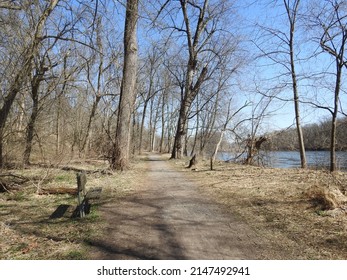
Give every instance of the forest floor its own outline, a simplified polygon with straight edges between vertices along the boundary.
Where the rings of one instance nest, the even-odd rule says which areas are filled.
[[[131,170],[120,173],[103,174],[107,164],[101,161],[74,163],[73,166],[94,172],[87,173],[87,188],[102,187],[101,198],[92,201],[91,213],[84,218],[70,218],[77,201],[76,197],[69,194],[43,194],[42,190],[60,187],[75,189],[76,184],[75,171],[33,166],[24,170],[9,170],[2,172],[31,179],[16,190],[0,193],[0,259],[347,259],[347,214],[339,208],[331,212],[321,208],[321,201],[312,195],[321,187],[337,187],[345,193],[347,189],[347,172],[331,174],[325,171],[313,170],[265,168],[224,163],[217,163],[213,171],[209,170],[207,162],[200,162],[196,171],[185,168],[187,161],[169,161],[167,155],[150,154],[137,158],[132,164]],[[70,206],[62,218],[53,218],[52,214],[60,204]]]

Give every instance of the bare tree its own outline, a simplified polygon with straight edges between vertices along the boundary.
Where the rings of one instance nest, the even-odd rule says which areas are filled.
[[[330,171],[332,172],[336,170],[336,149],[337,119],[339,110],[340,96],[342,81],[342,77],[343,69],[347,67],[347,58],[345,53],[347,46],[347,6],[345,1],[332,0],[324,1],[322,9],[316,17],[318,25],[321,29],[322,34],[319,39],[319,43],[323,51],[328,54],[334,59],[335,65],[335,81],[333,102],[333,106],[329,110],[332,116],[331,123],[330,150]]]
[[[187,39],[189,56],[186,71],[184,92],[182,92],[180,109],[174,144],[171,155],[171,158],[181,158],[183,153],[183,148],[182,144],[186,131],[187,118],[191,105],[199,91],[200,87],[205,80],[208,70],[207,65],[203,66],[199,73],[197,73],[198,67],[198,55],[202,48],[201,43],[201,39],[202,35],[206,30],[207,25],[211,17],[207,17],[209,1],[205,0],[201,6],[200,6],[192,1],[181,0],[180,2],[184,21],[186,38]],[[199,11],[197,23],[195,28],[192,26],[188,11],[188,6]],[[209,36],[212,36],[213,32],[212,30]],[[196,75],[196,81],[193,80]]]
[[[283,0],[283,7],[281,4],[280,8],[285,10],[286,17],[285,26],[281,27],[273,27],[272,22],[270,26],[260,26],[260,28],[263,32],[260,39],[262,43],[256,45],[261,52],[260,58],[266,58],[276,65],[282,67],[285,71],[280,73],[273,79],[278,79],[276,87],[286,88],[290,83],[292,89],[295,118],[299,151],[300,151],[301,167],[306,168],[307,166],[304,141],[304,138],[301,126],[300,103],[298,76],[296,64],[299,59],[297,55],[301,52],[297,47],[297,27],[299,19],[299,11],[301,7],[301,0]],[[269,1],[277,7],[278,1]],[[291,77],[291,83],[285,79],[287,77]]]
[[[93,50],[93,54],[91,59],[87,58],[85,59],[86,61],[87,80],[93,94],[93,100],[92,107],[89,114],[86,128],[85,129],[84,138],[79,149],[80,155],[85,157],[87,152],[89,142],[91,137],[92,127],[95,117],[97,112],[98,106],[102,98],[105,94],[104,89],[105,85],[103,83],[104,77],[104,73],[111,67],[112,61],[106,64],[105,58],[103,42],[102,35],[102,20],[100,15],[95,19],[96,45],[97,50]],[[92,70],[95,63],[97,69],[94,71]]]
[[[228,128],[228,126],[232,119],[238,114],[245,108],[249,105],[247,102],[233,113],[232,112],[232,103],[233,99],[231,97],[228,102],[227,111],[227,112],[220,129],[220,135],[214,150],[210,159],[210,170],[213,170],[213,166],[218,152],[221,144],[223,140],[224,135]],[[236,127],[241,123],[237,123],[232,130],[234,130],[235,132]]]
[[[251,117],[249,120],[251,123],[251,128],[246,139],[245,138],[245,143],[246,157],[244,163],[247,164],[253,164],[255,159],[258,157],[259,153],[262,143],[268,139],[264,136],[259,136],[259,132],[264,121],[266,117],[270,114],[269,109],[270,105],[274,98],[273,96],[269,98],[265,96],[261,96],[260,100],[253,102],[252,106]]]
[[[300,0],[283,0],[286,11],[288,17],[289,25],[289,37],[288,41],[290,61],[290,66],[292,81],[293,98],[295,111],[296,128],[297,130],[299,149],[300,153],[301,165],[302,168],[306,168],[307,164],[305,150],[304,139],[301,125],[300,114],[300,105],[297,81],[297,77],[295,63],[295,50],[294,45],[295,35],[295,31],[297,19],[300,2]]]
[[[46,22],[48,18],[58,4],[59,0],[52,0],[47,3],[38,19],[34,27],[33,33],[27,46],[26,45],[21,56],[22,58],[21,66],[14,75],[14,77],[10,83],[7,90],[2,107],[0,109],[0,167],[3,167],[4,162],[3,157],[3,142],[4,130],[5,126],[10,110],[15,99],[18,93],[23,86],[32,69],[32,64],[33,60],[37,53],[44,34],[43,33]]]
[[[130,151],[131,129],[131,117],[134,110],[134,106],[136,97],[137,58],[138,49],[137,42],[137,32],[138,10],[138,0],[127,0],[125,24],[124,43],[124,65],[120,99],[118,109],[118,114],[116,134],[115,144],[112,152],[111,165],[112,168],[118,170],[123,170],[128,168]]]
[[[233,45],[230,34],[224,30],[225,26],[222,27],[224,17],[231,9],[231,3],[224,1],[214,1],[210,3],[208,0],[202,1],[198,1],[180,0],[180,8],[183,18],[182,22],[173,27],[175,31],[179,32],[184,35],[185,40],[184,44],[187,49],[187,53],[186,62],[181,94],[179,113],[178,118],[174,143],[171,154],[171,158],[180,158],[185,150],[184,140],[187,139],[187,134],[189,114],[193,103],[199,92],[203,84],[212,76],[218,62],[223,55],[223,50],[228,47],[227,43]],[[237,38],[236,34],[233,39]]]
[[[55,64],[47,64],[46,61],[50,59],[47,58],[48,53],[48,49],[42,57],[35,60],[35,66],[30,83],[30,94],[32,101],[32,108],[29,121],[27,126],[25,144],[25,149],[23,155],[23,164],[26,165],[30,164],[30,157],[32,149],[34,137],[36,133],[36,124],[40,111],[42,111],[43,101],[45,99],[51,94],[53,89],[55,86],[55,82],[52,76],[47,76],[46,73],[57,65]],[[41,88],[44,81],[48,81],[51,80],[49,84],[45,87],[45,93],[41,93]]]
[[[151,103],[153,104],[153,98],[162,90],[157,86],[160,86],[159,81],[158,81],[160,77],[158,77],[160,68],[160,61],[161,51],[153,44],[148,51],[148,57],[144,61],[144,66],[141,71],[144,72],[143,82],[141,82],[145,84],[144,92],[139,92],[143,103],[142,108],[142,112],[140,128],[139,143],[139,153],[141,154],[143,147],[143,139],[144,133],[145,121],[147,114],[148,105]]]

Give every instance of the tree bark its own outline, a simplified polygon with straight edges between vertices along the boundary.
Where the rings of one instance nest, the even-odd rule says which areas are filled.
[[[127,0],[124,38],[124,58],[123,75],[120,98],[118,109],[118,114],[115,143],[114,148],[112,153],[111,166],[112,169],[121,170],[126,170],[129,166],[130,142],[131,138],[131,116],[133,112],[136,96],[137,59],[138,46],[137,45],[137,33],[138,7],[138,0]]]
[[[38,115],[39,107],[39,90],[41,79],[37,76],[35,76],[32,83],[32,91],[31,95],[32,95],[33,106],[28,125],[27,129],[26,140],[25,150],[23,156],[23,165],[27,165],[30,164],[30,157],[32,149],[32,144],[34,136],[35,126],[36,120]]]
[[[161,109],[161,134],[159,146],[159,152],[162,153],[163,153],[164,149],[164,145],[165,129],[165,105],[167,101],[166,100],[166,90],[168,89],[164,89],[164,91],[161,98],[162,98]]]
[[[336,171],[337,167],[336,158],[336,138],[337,122],[337,118],[339,102],[339,94],[341,85],[341,81],[342,69],[343,65],[339,65],[339,61],[336,61],[337,66],[336,81],[334,96],[334,108],[332,112],[332,122],[331,129],[330,150],[330,171],[332,172]]]
[[[196,168],[196,166],[198,162],[196,154],[194,154],[194,155],[189,162],[189,164],[187,168]]]
[[[173,159],[178,159],[182,158],[183,154],[183,141],[186,131],[185,127],[186,125],[186,112],[189,108],[190,107],[183,103],[182,102],[179,114],[177,127],[172,150],[171,157]]]
[[[219,140],[218,141],[214,151],[211,157],[210,162],[210,169],[212,172],[213,168],[213,165],[215,161],[216,156],[218,152],[220,145],[222,142],[225,131],[226,130],[222,130],[220,136]]]

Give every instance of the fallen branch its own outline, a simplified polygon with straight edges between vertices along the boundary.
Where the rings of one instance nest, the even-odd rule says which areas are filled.
[[[25,183],[29,181],[29,179],[25,177],[19,175],[11,174],[13,173],[10,173],[6,174],[0,174],[0,192],[8,192],[15,191],[20,189],[20,185]]]
[[[0,178],[3,177],[10,177],[14,179],[15,178],[20,180],[20,182],[16,181],[16,183],[24,183],[29,181],[29,178],[23,176],[10,173],[6,174],[0,174]]]

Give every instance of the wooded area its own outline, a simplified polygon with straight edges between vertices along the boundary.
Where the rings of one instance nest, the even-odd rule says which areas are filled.
[[[301,151],[302,167],[306,167],[305,149],[329,149],[331,153],[330,171],[336,170],[335,150],[346,150],[346,122],[344,108],[346,97],[345,81],[347,28],[347,2],[339,0],[309,1],[290,0],[276,1],[231,1],[219,0],[141,1],[137,0],[119,1],[106,0],[84,1],[49,0],[21,1],[0,0],[0,82],[0,167],[23,166],[40,162],[55,164],[73,159],[99,158],[108,159],[112,169],[126,170],[130,156],[145,151],[169,152],[174,159],[184,156],[211,156],[211,169],[218,150],[237,145],[240,152],[249,149],[248,143],[254,143],[261,137],[272,137],[271,147],[275,149],[297,149]],[[288,129],[284,133],[273,132],[276,128],[270,125],[288,104],[294,105],[291,119],[296,130]],[[307,115],[317,112],[315,123],[302,127],[306,115],[302,115],[302,107]],[[330,118],[323,121],[318,112],[327,112]],[[258,15],[265,11],[264,18]]]
[[[305,146],[307,150],[319,151],[330,150],[331,123],[329,119],[318,123],[303,126],[303,132],[305,136]],[[294,127],[293,128],[281,131],[279,131],[269,134],[269,141],[264,145],[267,145],[266,149],[273,150],[282,151],[291,151],[298,150],[297,141],[297,135]],[[347,118],[337,120],[336,151],[347,151]]]

